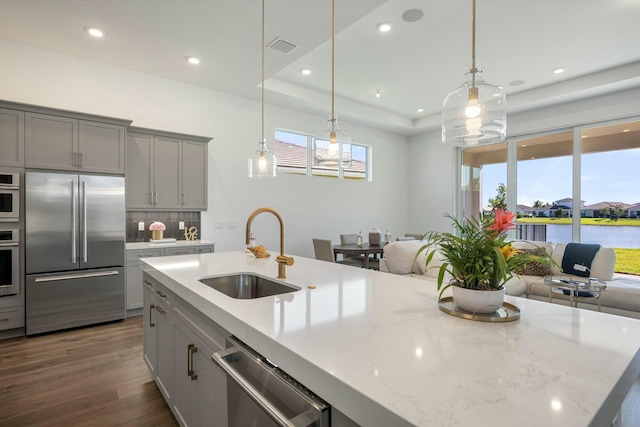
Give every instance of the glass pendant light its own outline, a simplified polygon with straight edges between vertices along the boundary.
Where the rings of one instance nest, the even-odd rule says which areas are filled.
[[[476,0],[472,0],[472,61],[464,83],[446,97],[443,103],[442,118],[442,143],[459,147],[466,147],[495,144],[504,141],[506,137],[506,96],[500,87],[484,82],[477,67],[475,55]]]
[[[331,47],[332,55],[331,59],[332,63],[332,73],[331,77],[332,81],[331,96],[331,115],[326,129],[318,134],[314,143],[314,161],[319,165],[334,167],[341,163],[344,165],[349,165],[351,161],[350,153],[341,154],[344,144],[350,144],[352,141],[350,135],[342,131],[338,124],[335,112],[335,0],[332,0],[332,24]]]
[[[265,80],[264,75],[265,52],[264,54],[265,38],[264,34],[265,20],[265,13],[264,0],[262,0],[262,73],[261,77],[262,81],[261,89],[262,103],[261,107],[262,115],[262,138],[259,142],[259,148],[248,158],[248,176],[251,178],[267,178],[276,177],[277,164],[277,160],[275,155],[269,151],[266,144],[264,118],[264,94],[265,92],[264,85]]]

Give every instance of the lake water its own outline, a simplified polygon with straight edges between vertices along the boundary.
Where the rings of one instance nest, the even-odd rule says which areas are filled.
[[[581,243],[597,243],[604,247],[627,248],[640,248],[640,227],[624,226],[613,226],[581,225]],[[567,243],[572,242],[572,229],[570,225],[547,224],[546,239],[548,242],[561,243]]]

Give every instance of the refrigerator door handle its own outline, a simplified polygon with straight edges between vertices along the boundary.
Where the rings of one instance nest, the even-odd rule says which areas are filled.
[[[83,198],[82,202],[83,206],[83,222],[82,229],[83,251],[83,262],[88,262],[87,230],[87,185],[86,181],[82,181],[83,191]]]
[[[71,239],[71,248],[72,252],[71,257],[71,262],[73,263],[77,262],[77,249],[76,245],[77,239],[76,233],[77,229],[77,190],[75,181],[71,181],[72,201],[72,216]]]
[[[49,282],[56,281],[78,279],[100,277],[118,275],[118,271],[106,271],[104,272],[90,273],[69,275],[65,275],[44,277],[36,278],[35,283]]]

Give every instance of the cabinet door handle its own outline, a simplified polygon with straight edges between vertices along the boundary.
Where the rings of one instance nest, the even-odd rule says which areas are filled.
[[[154,194],[154,200],[153,204],[156,205],[157,205],[158,201],[158,193],[156,192],[152,193]]]
[[[81,167],[83,166],[83,153],[80,153],[78,154],[79,158],[79,162],[78,166]]]
[[[149,306],[149,326],[151,327],[155,327],[155,323],[153,323],[152,318],[152,312],[155,307],[154,303]]]
[[[182,193],[182,204],[183,206],[186,205],[186,194],[184,193]]]
[[[154,199],[153,197],[154,193],[152,192],[149,193],[150,197],[150,205],[153,205],[154,203]]]
[[[193,354],[197,352],[198,351],[197,347],[193,344],[189,344],[187,348],[187,370],[188,370],[187,374],[190,378],[192,381],[197,379],[197,377],[198,377],[193,368]]]

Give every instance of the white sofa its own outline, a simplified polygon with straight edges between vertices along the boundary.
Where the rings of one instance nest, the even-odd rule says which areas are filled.
[[[615,252],[610,248],[601,247],[593,258],[590,275],[607,283],[607,289],[601,295],[602,312],[640,318],[640,280],[636,276],[620,275],[614,274],[615,260]],[[392,242],[384,247],[384,257],[380,262],[380,271],[396,274],[410,275],[413,277],[430,281],[436,286],[438,268],[442,262],[437,253],[427,269],[425,268],[426,254],[421,254],[416,260],[416,254],[418,250],[425,242],[417,241],[408,241]],[[517,249],[528,249],[543,248],[559,266],[549,264],[547,271],[541,271],[536,275],[516,275],[510,280],[505,285],[507,295],[517,296],[544,301],[548,301],[549,295],[549,287],[543,283],[544,274],[565,275],[560,268],[566,245],[562,243],[514,241],[513,246]],[[597,300],[593,298],[579,298],[579,307],[593,310],[597,310]],[[552,302],[569,305],[569,297],[565,295],[554,293]],[[585,280],[585,278],[566,275],[570,279]]]

